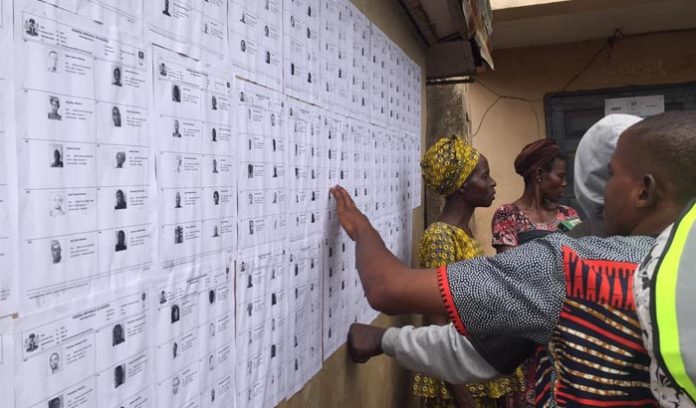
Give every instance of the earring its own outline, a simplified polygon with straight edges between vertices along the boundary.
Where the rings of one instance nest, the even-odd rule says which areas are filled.
[[[540,184],[542,181],[542,179],[541,178],[537,178],[537,182]]]

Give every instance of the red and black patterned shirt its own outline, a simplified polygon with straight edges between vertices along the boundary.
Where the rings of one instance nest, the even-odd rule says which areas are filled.
[[[545,395],[537,396],[538,406],[578,407],[582,406],[617,407],[655,406],[655,401],[650,391],[649,358],[642,343],[633,294],[633,275],[638,264],[649,251],[654,239],[645,236],[600,238],[590,237],[576,240],[561,234],[553,234],[508,251],[495,257],[475,259],[456,263],[439,269],[440,283],[444,301],[455,325],[462,334],[470,333],[478,336],[503,335],[526,338],[549,347],[557,376]]]

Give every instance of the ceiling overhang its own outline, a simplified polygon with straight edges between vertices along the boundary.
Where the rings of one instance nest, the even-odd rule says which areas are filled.
[[[490,11],[489,0],[399,0],[408,13],[421,36],[428,46],[427,57],[427,80],[439,80],[471,75],[483,66],[492,67],[493,63],[490,52]]]

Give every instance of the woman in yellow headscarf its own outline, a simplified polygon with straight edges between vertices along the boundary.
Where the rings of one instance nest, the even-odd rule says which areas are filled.
[[[476,207],[490,207],[495,197],[495,181],[491,178],[487,160],[465,141],[455,136],[440,139],[426,152],[421,162],[422,171],[425,184],[429,189],[445,198],[444,208],[436,221],[426,229],[419,247],[420,266],[424,268],[433,268],[484,255],[480,243],[473,238],[469,223]],[[513,391],[518,391],[525,386],[520,372],[518,381],[517,376],[500,378],[484,384],[447,385],[442,381],[418,374],[414,377],[413,386],[414,395],[421,397],[423,407],[496,407],[500,401],[495,400]],[[425,324],[447,324],[447,316],[424,316]]]

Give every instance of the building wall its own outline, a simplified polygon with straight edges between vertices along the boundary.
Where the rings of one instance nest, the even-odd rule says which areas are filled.
[[[347,354],[346,346],[343,346],[325,362],[322,370],[297,394],[289,400],[280,404],[280,408],[302,408],[381,407],[405,408],[417,406],[417,402],[411,395],[411,374],[397,366],[390,358],[384,357],[375,358],[365,365],[358,365],[351,362]],[[408,56],[421,66],[425,79],[425,58],[426,48],[409,19],[396,0],[352,0],[371,20],[405,51]],[[423,206],[413,211],[413,242],[417,243],[422,235],[424,220]],[[383,315],[374,323],[382,327],[397,326],[412,323],[411,316],[392,318]],[[423,103],[422,117],[421,143],[424,143],[426,116],[426,100],[424,82],[421,95]]]
[[[543,98],[547,93],[621,87],[635,85],[676,84],[696,81],[696,30],[648,34],[623,38],[612,47],[606,47],[588,67],[591,60],[606,43],[602,40],[577,43],[499,50],[494,52],[496,71],[477,75],[476,83],[465,85],[466,105],[474,146],[489,159],[493,176],[498,183],[496,200],[491,208],[476,210],[474,234],[484,245],[488,254],[492,254],[490,225],[493,213],[498,206],[514,201],[521,196],[523,189],[522,179],[514,171],[513,163],[516,156],[527,143],[546,136]]]

